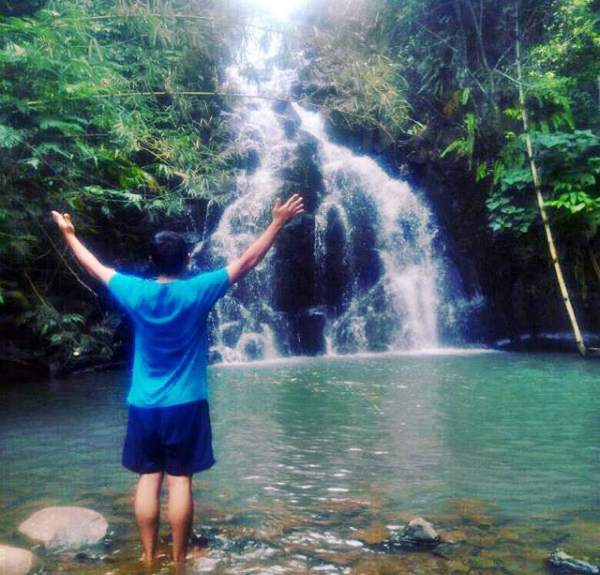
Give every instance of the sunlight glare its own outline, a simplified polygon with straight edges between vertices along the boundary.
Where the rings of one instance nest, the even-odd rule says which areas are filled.
[[[286,18],[295,10],[301,7],[305,2],[305,0],[245,0],[248,4],[253,5],[275,18],[282,19]]]

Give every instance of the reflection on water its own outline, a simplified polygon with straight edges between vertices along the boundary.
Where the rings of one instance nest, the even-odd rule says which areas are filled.
[[[204,536],[203,557],[193,564],[190,572],[239,573],[546,573],[544,557],[557,546],[599,560],[600,536],[598,376],[600,364],[562,356],[495,355],[411,355],[316,359],[211,368],[211,408],[218,465],[195,480],[197,530]],[[48,505],[85,505],[104,513],[113,533],[105,545],[84,557],[42,557],[42,572],[132,573],[139,569],[139,547],[129,503],[135,477],[118,466],[126,413],[123,403],[127,384],[127,374],[104,373],[77,377],[57,385],[9,386],[2,390],[0,429],[1,476],[0,487],[0,542],[27,546],[15,528],[31,512]],[[452,543],[436,554],[399,552],[383,545],[392,532],[416,514],[428,518]],[[156,570],[170,572],[167,563]]]

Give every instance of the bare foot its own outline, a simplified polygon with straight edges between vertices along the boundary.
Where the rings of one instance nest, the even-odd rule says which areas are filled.
[[[194,564],[200,559],[208,554],[208,549],[203,549],[192,547],[187,553],[185,560],[181,561],[174,561],[173,563],[175,570],[176,575],[185,575],[191,572],[186,570],[187,567],[193,568],[191,564]]]
[[[145,554],[140,557],[140,561],[143,562],[144,566],[148,569],[152,568],[161,563],[163,563],[168,559],[168,555],[163,552],[159,552],[153,557],[147,558]]]

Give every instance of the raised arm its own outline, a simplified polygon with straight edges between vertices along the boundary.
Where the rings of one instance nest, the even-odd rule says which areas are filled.
[[[273,216],[272,222],[259,238],[248,248],[238,260],[227,266],[227,270],[229,277],[229,285],[233,284],[242,278],[262,260],[272,245],[278,233],[285,224],[297,215],[303,213],[303,198],[295,193],[285,204],[278,198],[272,212]]]
[[[67,243],[77,259],[90,274],[107,284],[112,276],[116,273],[114,269],[109,268],[101,263],[75,236],[75,231],[69,213],[62,214],[52,210],[52,217],[59,227],[63,234]]]

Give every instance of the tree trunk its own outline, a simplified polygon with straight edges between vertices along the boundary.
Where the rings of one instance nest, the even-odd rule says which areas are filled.
[[[521,59],[521,50],[518,21],[519,17],[517,13],[517,36],[516,43],[517,75],[523,127],[525,135],[527,148],[527,152],[535,190],[537,202],[543,225],[551,259],[555,272],[561,295],[565,305],[571,324],[578,350],[583,358],[586,354],[586,349],[569,294],[562,272],[558,256],[544,203],[537,169],[533,154],[533,150],[529,128],[528,118],[525,103],[525,98],[522,78]]]

